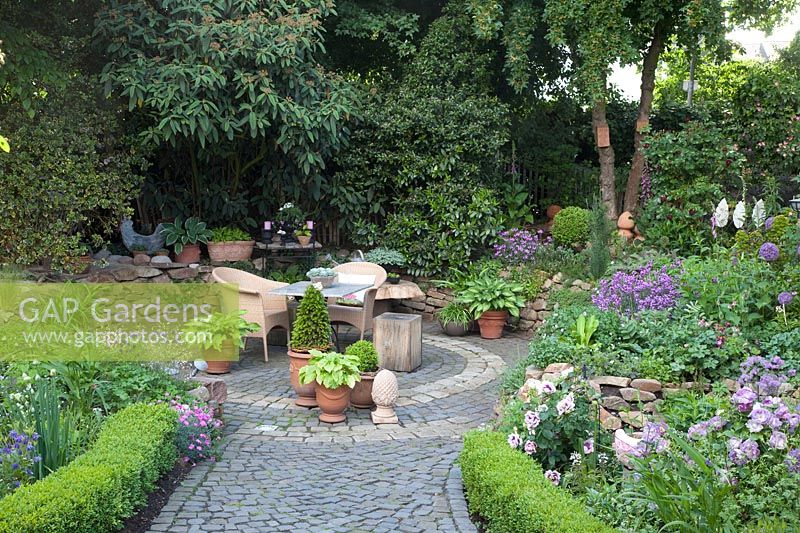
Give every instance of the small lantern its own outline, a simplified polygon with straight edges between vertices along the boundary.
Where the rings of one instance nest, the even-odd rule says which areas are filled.
[[[797,198],[792,198],[789,202],[790,207],[795,211],[795,212],[800,213],[800,198],[795,197]]]

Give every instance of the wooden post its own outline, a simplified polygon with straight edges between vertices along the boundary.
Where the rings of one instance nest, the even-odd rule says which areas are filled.
[[[379,356],[379,363],[381,367],[390,370],[404,372],[409,372],[419,367],[421,362],[422,322],[421,316],[401,313],[385,313],[374,319],[374,343]]]

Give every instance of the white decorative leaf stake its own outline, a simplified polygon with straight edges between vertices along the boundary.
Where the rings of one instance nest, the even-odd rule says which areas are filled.
[[[760,228],[764,224],[766,216],[764,203],[763,199],[759,199],[756,203],[753,209],[752,216],[752,220],[756,228]]]
[[[746,210],[744,201],[739,201],[734,209],[733,216],[733,223],[736,228],[740,229],[744,226],[746,218]]]
[[[716,209],[714,214],[717,227],[722,228],[726,226],[728,222],[729,218],[729,207],[727,201],[723,198],[718,205]]]

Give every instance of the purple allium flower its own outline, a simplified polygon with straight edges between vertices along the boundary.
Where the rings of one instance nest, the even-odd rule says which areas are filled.
[[[618,271],[609,279],[601,280],[597,289],[592,297],[593,304],[601,310],[614,310],[621,314],[631,315],[644,310],[666,310],[675,306],[680,295],[677,284],[667,271],[666,265],[657,271],[653,269],[652,262],[631,272]]]
[[[556,407],[559,417],[570,413],[575,410],[575,402],[572,393],[569,393],[561,400],[557,403]]]
[[[544,477],[553,483],[553,485],[559,485],[561,479],[561,475],[558,471],[552,470],[548,470],[544,473]]]
[[[750,411],[757,398],[756,393],[748,387],[742,387],[731,396],[731,401],[736,407],[739,412],[746,413]]]
[[[771,229],[775,219],[772,215],[771,217],[768,217],[765,221],[765,228],[767,231]]]
[[[522,440],[520,436],[515,429],[515,431],[508,435],[508,442],[509,446],[515,449],[519,448],[522,444]]]
[[[792,301],[796,293],[792,292],[784,291],[779,294],[777,299],[779,304],[783,306],[789,305]]]
[[[541,418],[538,412],[527,411],[524,420],[529,432],[533,432],[537,428],[541,422]]]
[[[758,254],[760,258],[768,262],[774,262],[779,258],[780,252],[778,248],[775,244],[770,242],[765,242],[760,248]]]
[[[590,439],[585,440],[583,444],[583,450],[584,454],[590,454],[594,452],[594,439],[592,438],[588,438]]]
[[[780,449],[778,450],[786,449],[788,443],[788,439],[786,434],[780,431],[774,430],[771,435],[768,442],[769,446],[774,449]]]
[[[800,473],[800,448],[796,448],[788,452],[785,463],[789,472],[794,473]]]
[[[535,442],[530,440],[529,440],[525,442],[524,447],[524,451],[529,455],[530,455],[534,454],[537,450],[537,446]]]

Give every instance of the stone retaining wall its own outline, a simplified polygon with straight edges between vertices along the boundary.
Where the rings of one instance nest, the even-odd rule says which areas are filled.
[[[600,417],[601,426],[612,432],[625,426],[635,429],[641,429],[647,420],[656,421],[661,420],[657,410],[664,398],[677,394],[683,390],[698,390],[709,393],[711,385],[694,382],[672,383],[663,383],[654,379],[634,379],[617,376],[595,376],[588,380],[591,387],[601,396]],[[517,393],[519,398],[526,402],[530,390],[543,381],[557,381],[564,372],[575,371],[572,365],[565,363],[553,363],[543,370],[531,366],[526,369],[526,381]],[[737,381],[727,379],[722,382],[731,393],[739,389]],[[800,388],[793,395],[800,398]]]
[[[541,293],[537,299],[527,302],[525,306],[520,312],[520,317],[516,325],[517,329],[527,331],[535,328],[545,320],[552,310],[552,306],[547,303],[550,290],[564,288],[564,277],[560,272],[545,280]],[[401,300],[394,307],[394,311],[402,313],[418,314],[427,320],[433,320],[437,312],[444,307],[454,299],[453,291],[447,288],[431,287],[425,291],[425,297],[418,300]],[[575,280],[570,285],[571,290],[580,291],[587,291],[592,289],[590,284],[580,280]]]
[[[151,258],[141,255],[134,258],[127,256],[110,255],[94,262],[88,271],[80,274],[70,274],[45,271],[29,270],[41,282],[52,281],[57,282],[70,281],[96,283],[134,282],[143,283],[198,282],[204,282],[208,280],[213,267],[206,265],[178,263],[170,261],[168,257],[158,256]]]

